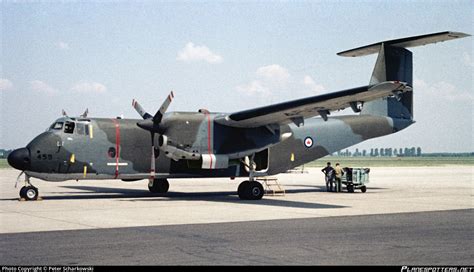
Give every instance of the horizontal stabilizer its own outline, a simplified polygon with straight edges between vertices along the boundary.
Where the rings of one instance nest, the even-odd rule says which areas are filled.
[[[398,39],[385,41],[344,51],[338,53],[336,54],[340,56],[351,57],[356,57],[368,55],[378,53],[380,49],[380,45],[384,44],[389,45],[396,47],[402,47],[404,48],[420,46],[433,43],[442,42],[454,39],[470,36],[471,35],[459,32],[452,32],[446,31],[442,32],[429,34]]]

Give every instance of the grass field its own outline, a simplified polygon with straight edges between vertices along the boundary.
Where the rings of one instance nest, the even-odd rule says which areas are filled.
[[[334,165],[337,161],[344,167],[425,167],[436,166],[457,165],[474,166],[474,157],[401,157],[395,157],[391,158],[379,157],[374,158],[372,157],[338,157],[328,156],[304,165],[307,167],[324,167],[329,160]],[[10,167],[8,164],[6,159],[0,159],[0,169]]]
[[[474,157],[340,157],[328,156],[315,161],[314,161],[305,165],[307,167],[325,167],[327,162],[331,162],[334,166],[337,161],[344,167],[426,167],[435,166],[458,165],[474,166]]]
[[[0,169],[5,168],[9,168],[10,166],[8,164],[6,159],[0,159]]]

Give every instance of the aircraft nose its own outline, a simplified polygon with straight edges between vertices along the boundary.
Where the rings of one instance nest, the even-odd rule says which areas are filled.
[[[9,164],[13,167],[19,170],[27,170],[29,167],[31,162],[30,157],[30,153],[28,149],[26,148],[20,148],[15,150],[10,153],[7,159]]]

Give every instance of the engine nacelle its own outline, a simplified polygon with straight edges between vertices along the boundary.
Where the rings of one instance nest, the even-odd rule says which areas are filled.
[[[160,135],[159,140],[159,146],[160,150],[162,150],[167,157],[172,159],[176,161],[181,160],[199,160],[201,157],[199,153],[195,153],[184,150],[168,144],[168,137],[165,135]]]

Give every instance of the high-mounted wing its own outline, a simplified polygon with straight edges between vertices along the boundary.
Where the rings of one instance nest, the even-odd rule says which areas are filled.
[[[326,120],[330,112],[350,107],[357,111],[357,103],[370,101],[393,95],[397,95],[404,92],[410,91],[413,89],[404,82],[389,81],[376,84],[347,90],[295,100],[267,106],[236,112],[222,117],[216,118],[216,122],[224,125],[236,127],[249,128],[257,127],[274,124],[283,124],[294,123],[297,125],[304,124],[304,119],[319,115]]]

